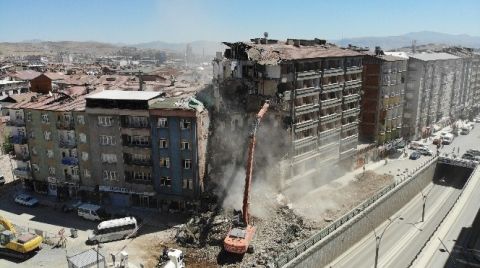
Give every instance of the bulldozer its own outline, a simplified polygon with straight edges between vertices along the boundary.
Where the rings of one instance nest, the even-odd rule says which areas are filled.
[[[244,193],[242,211],[234,217],[232,226],[224,240],[224,248],[227,252],[237,254],[253,253],[254,249],[253,245],[251,243],[255,235],[256,229],[250,221],[249,208],[249,198],[251,187],[253,171],[254,156],[256,141],[256,134],[262,118],[263,118],[269,107],[269,101],[267,100],[257,114],[256,119],[249,134],[249,143],[246,168],[246,172]]]
[[[0,256],[3,256],[18,259],[24,260],[30,258],[35,252],[39,250],[43,240],[42,236],[30,233],[23,233],[19,234],[15,229],[12,223],[7,219],[1,216],[0,217]]]

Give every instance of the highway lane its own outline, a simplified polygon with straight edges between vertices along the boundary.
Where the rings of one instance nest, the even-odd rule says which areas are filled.
[[[439,229],[434,235],[432,241],[428,243],[421,255],[420,260],[415,263],[414,267],[454,267],[458,268],[467,267],[480,267],[479,258],[474,256],[473,252],[478,256],[478,251],[471,251],[469,248],[475,245],[478,250],[478,231],[474,231],[470,228],[476,216],[480,209],[480,176],[480,170],[477,169],[476,173],[472,177],[472,189],[464,196],[459,200],[459,204],[445,220]],[[451,253],[452,258],[448,259]],[[468,245],[470,241],[474,242]]]
[[[400,210],[390,218],[395,219],[385,232],[380,244],[379,257],[379,263],[378,267],[407,267],[446,214],[461,192],[462,189],[430,183],[423,191],[425,194],[429,191],[426,205],[425,222],[421,222],[422,207],[423,201],[421,193],[416,196]],[[375,235],[372,230],[368,235],[329,265],[327,267],[373,267],[375,258]],[[378,235],[382,233],[384,229],[389,223],[388,220],[375,229]],[[458,183],[461,177],[451,178]]]

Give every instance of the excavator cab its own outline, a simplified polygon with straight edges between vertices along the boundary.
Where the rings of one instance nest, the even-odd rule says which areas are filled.
[[[4,230],[4,231],[0,233],[0,245],[4,246],[14,239],[14,233],[8,230]]]

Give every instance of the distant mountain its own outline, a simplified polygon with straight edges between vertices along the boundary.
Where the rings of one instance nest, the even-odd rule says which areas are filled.
[[[14,42],[16,43],[4,42],[0,43],[0,51],[5,55],[25,55],[34,54],[53,55],[59,52],[77,53],[97,55],[108,55],[114,53],[119,50],[119,47],[111,44],[89,41],[90,42],[67,41],[61,41],[55,42],[36,40],[32,40],[25,42]]]
[[[480,36],[472,36],[464,34],[455,35],[429,31],[421,31],[419,32],[413,32],[397,36],[375,37],[346,38],[339,40],[332,40],[332,42],[342,46],[348,46],[348,44],[365,47],[366,46],[372,49],[376,46],[380,46],[384,49],[391,49],[409,46],[411,46],[413,40],[416,40],[417,45],[436,43],[436,44],[457,45],[475,48],[480,48]]]
[[[165,50],[178,53],[184,53],[186,49],[187,44],[191,44],[190,45],[194,54],[201,55],[205,54],[210,56],[214,55],[218,51],[224,51],[225,47],[221,42],[207,41],[195,41],[187,43],[172,43],[160,41],[155,41],[151,42],[136,44],[130,45],[138,48],[144,48]]]

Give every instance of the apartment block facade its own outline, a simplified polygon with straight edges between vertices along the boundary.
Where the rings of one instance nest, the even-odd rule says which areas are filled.
[[[264,101],[269,100],[271,104],[264,123],[268,129],[265,134],[259,133],[258,158],[268,160],[264,165],[275,165],[280,174],[276,175],[282,183],[304,173],[322,166],[336,165],[340,162],[352,163],[358,141],[358,121],[360,94],[362,85],[362,54],[352,50],[339,48],[320,39],[308,40],[291,39],[281,41],[258,38],[249,42],[225,43],[229,48],[214,60],[214,92],[216,111],[225,123],[217,128],[219,138],[213,141],[221,143],[221,136],[229,138],[217,153],[223,149],[230,158],[241,159],[244,145],[241,141],[246,139],[250,123]]]
[[[403,126],[402,132],[408,139],[416,139],[424,137],[454,120],[460,118],[462,105],[461,96],[462,58],[446,53],[418,53],[410,55],[408,63],[406,84]]]
[[[360,139],[370,142],[374,142],[381,145],[402,137],[401,131],[402,127],[405,81],[406,79],[407,59],[383,54],[383,51],[377,51],[376,54],[366,54],[363,61],[363,93],[361,105]]]

